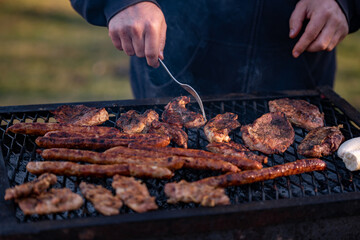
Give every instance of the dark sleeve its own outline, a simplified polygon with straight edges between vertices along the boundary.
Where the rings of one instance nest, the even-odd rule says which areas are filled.
[[[351,33],[357,31],[360,27],[360,1],[358,0],[337,0],[338,3],[345,15],[347,19],[349,27],[349,33]]]
[[[78,13],[90,23],[95,25],[102,26],[107,26],[109,21],[115,14],[124,9],[128,7],[137,3],[146,1],[151,2],[155,4],[160,8],[159,4],[154,0],[70,0],[73,7]]]

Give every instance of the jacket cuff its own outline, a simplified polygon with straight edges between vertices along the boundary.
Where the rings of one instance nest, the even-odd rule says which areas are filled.
[[[117,14],[119,12],[132,5],[134,5],[141,2],[151,2],[155,4],[161,9],[160,5],[158,4],[156,0],[124,0],[120,1],[116,0],[107,0],[107,2],[104,9],[104,13],[107,21],[107,27],[109,23],[109,22],[113,16]]]
[[[347,20],[349,28],[349,33],[355,32],[359,27],[359,21],[358,17],[360,16],[356,16],[356,11],[359,11],[359,9],[356,9],[360,6],[352,6],[355,4],[350,1],[352,0],[336,0],[336,1],[342,10]]]

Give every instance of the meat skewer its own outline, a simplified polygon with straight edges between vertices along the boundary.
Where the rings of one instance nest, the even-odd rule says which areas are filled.
[[[125,113],[121,113],[116,123],[116,125],[126,133],[130,134],[137,133],[146,133],[150,127],[151,123],[154,121],[159,119],[159,115],[153,110],[147,110],[142,114],[137,113],[135,110],[129,110],[129,111]]]
[[[210,143],[215,142],[228,142],[231,140],[229,136],[228,135],[231,131],[239,127],[240,127],[240,123],[237,121],[238,115],[233,113],[228,112],[223,114],[219,114],[215,117],[208,121],[204,127],[204,132],[206,136],[206,137]]]
[[[83,200],[81,196],[77,194],[72,192],[69,188],[63,188],[61,189],[51,189],[47,192],[40,193],[39,195],[33,195],[29,197],[18,199],[16,200],[19,205],[20,209],[24,212],[25,215],[38,214],[40,215],[45,214],[55,213],[69,211],[79,209],[83,204]]]
[[[180,169],[184,165],[184,161],[178,157],[162,156],[152,157],[149,154],[140,156],[134,155],[117,153],[113,151],[101,153],[92,151],[84,150],[71,149],[61,148],[53,148],[49,149],[46,149],[42,151],[41,155],[44,159],[49,160],[66,160],[76,162],[83,162],[95,164],[114,164],[129,163],[146,165],[150,165],[168,168],[172,170]],[[109,149],[111,150],[115,148]]]
[[[106,149],[118,146],[127,146],[131,143],[144,144],[150,146],[164,147],[171,143],[169,137],[161,135],[150,135],[146,134],[141,137],[137,138],[128,138],[130,139],[122,138],[115,138],[99,137],[95,138],[83,137],[70,137],[66,138],[48,137],[39,137],[35,140],[36,144],[40,147],[47,148],[69,148],[92,149]]]
[[[23,123],[17,123],[9,127],[6,131],[11,131],[9,132],[24,134],[42,136],[51,131],[60,131],[69,133],[74,132],[86,134],[106,135],[109,134],[122,134],[119,130],[113,127],[97,126],[79,126],[71,124],[51,123],[27,123],[21,122]]]
[[[80,182],[80,189],[85,198],[91,202],[96,210],[102,214],[107,216],[119,214],[119,210],[122,206],[123,204],[120,198],[117,197],[113,195],[111,191],[99,185],[96,185],[84,182]]]
[[[183,167],[195,169],[212,170],[217,170],[225,172],[236,172],[240,171],[236,166],[228,162],[217,160],[201,158],[196,158],[179,156],[175,156],[171,154],[159,153],[155,151],[151,151],[135,149],[131,149],[124,147],[115,147],[101,153],[91,151],[70,149],[58,148],[46,149],[40,154],[44,159],[51,160],[61,160],[78,161],[99,164],[133,163],[138,164],[152,165],[169,168],[169,169],[174,170],[179,169]]]
[[[299,174],[307,172],[316,171],[320,171],[325,170],[326,166],[325,162],[319,159],[313,158],[315,159],[305,159],[297,160],[294,162],[287,163],[257,170],[251,170],[245,171],[238,173],[230,173],[223,175],[206,178],[200,180],[195,183],[199,183],[209,185],[215,187],[222,187],[235,186],[253,183],[291,175]]]
[[[26,197],[32,194],[39,194],[42,192],[46,191],[49,187],[57,182],[57,177],[53,174],[45,173],[41,175],[36,179],[30,182],[25,183],[20,185],[18,185],[12,188],[6,189],[4,200],[8,200]]]
[[[135,211],[140,213],[149,211],[150,210],[154,210],[158,208],[155,202],[155,197],[151,197],[145,184],[140,182],[141,181],[136,180],[132,177],[126,177],[118,175],[114,175],[113,180],[112,186],[116,191],[116,195],[122,200],[123,200],[125,205],[126,205]]]
[[[225,161],[231,163],[236,166],[243,170],[256,169],[262,169],[262,164],[256,161],[251,160],[242,158],[236,156],[232,156],[215,153],[210,152],[202,150],[192,149],[187,149],[168,147],[163,148],[143,145],[141,145],[134,143],[132,143],[127,147],[135,149],[139,149],[164,153],[180,156],[183,156],[197,158],[201,158],[219,160]]]
[[[237,156],[241,158],[247,159],[259,162],[260,163],[267,163],[268,159],[268,157],[262,155],[258,155],[251,151],[243,145],[235,142],[233,142],[223,143],[225,142],[219,143],[214,142],[209,144],[206,147],[210,152],[223,154],[226,155]]]
[[[52,173],[57,175],[74,176],[84,177],[88,176],[97,177],[111,177],[117,174],[129,176],[133,176],[141,178],[150,178],[169,179],[174,176],[173,172],[166,168],[155,166],[146,165],[130,164],[120,164],[106,165],[90,164],[84,165],[71,162],[61,162],[43,161],[41,162],[29,162],[26,167],[29,172],[38,175],[44,173]]]
[[[66,123],[76,125],[91,126],[99,125],[110,119],[108,113],[105,108],[98,109],[94,107],[88,107],[84,105],[64,105],[59,107],[55,110],[50,112],[54,114],[54,117],[58,123]]]

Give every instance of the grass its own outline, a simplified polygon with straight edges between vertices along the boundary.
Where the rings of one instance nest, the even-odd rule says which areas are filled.
[[[0,40],[0,106],[49,103],[65,102],[113,100],[133,98],[130,88],[128,70],[128,57],[114,48],[107,34],[107,28],[93,26],[85,22],[71,7],[69,1],[49,0],[44,1],[24,0],[0,0],[0,19],[1,23]],[[335,90],[353,105],[360,110],[360,32],[349,36],[338,46],[338,72],[336,78]]]

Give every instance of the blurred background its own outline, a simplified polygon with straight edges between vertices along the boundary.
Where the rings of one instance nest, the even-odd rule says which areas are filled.
[[[133,98],[130,87],[128,71],[129,65],[128,57],[114,48],[108,35],[106,28],[93,26],[89,24],[72,9],[69,1],[53,0],[40,1],[30,0],[0,0],[0,106],[34,104],[68,102],[114,100],[129,99]],[[338,70],[336,78],[335,91],[360,111],[360,31],[349,36],[338,46]]]

